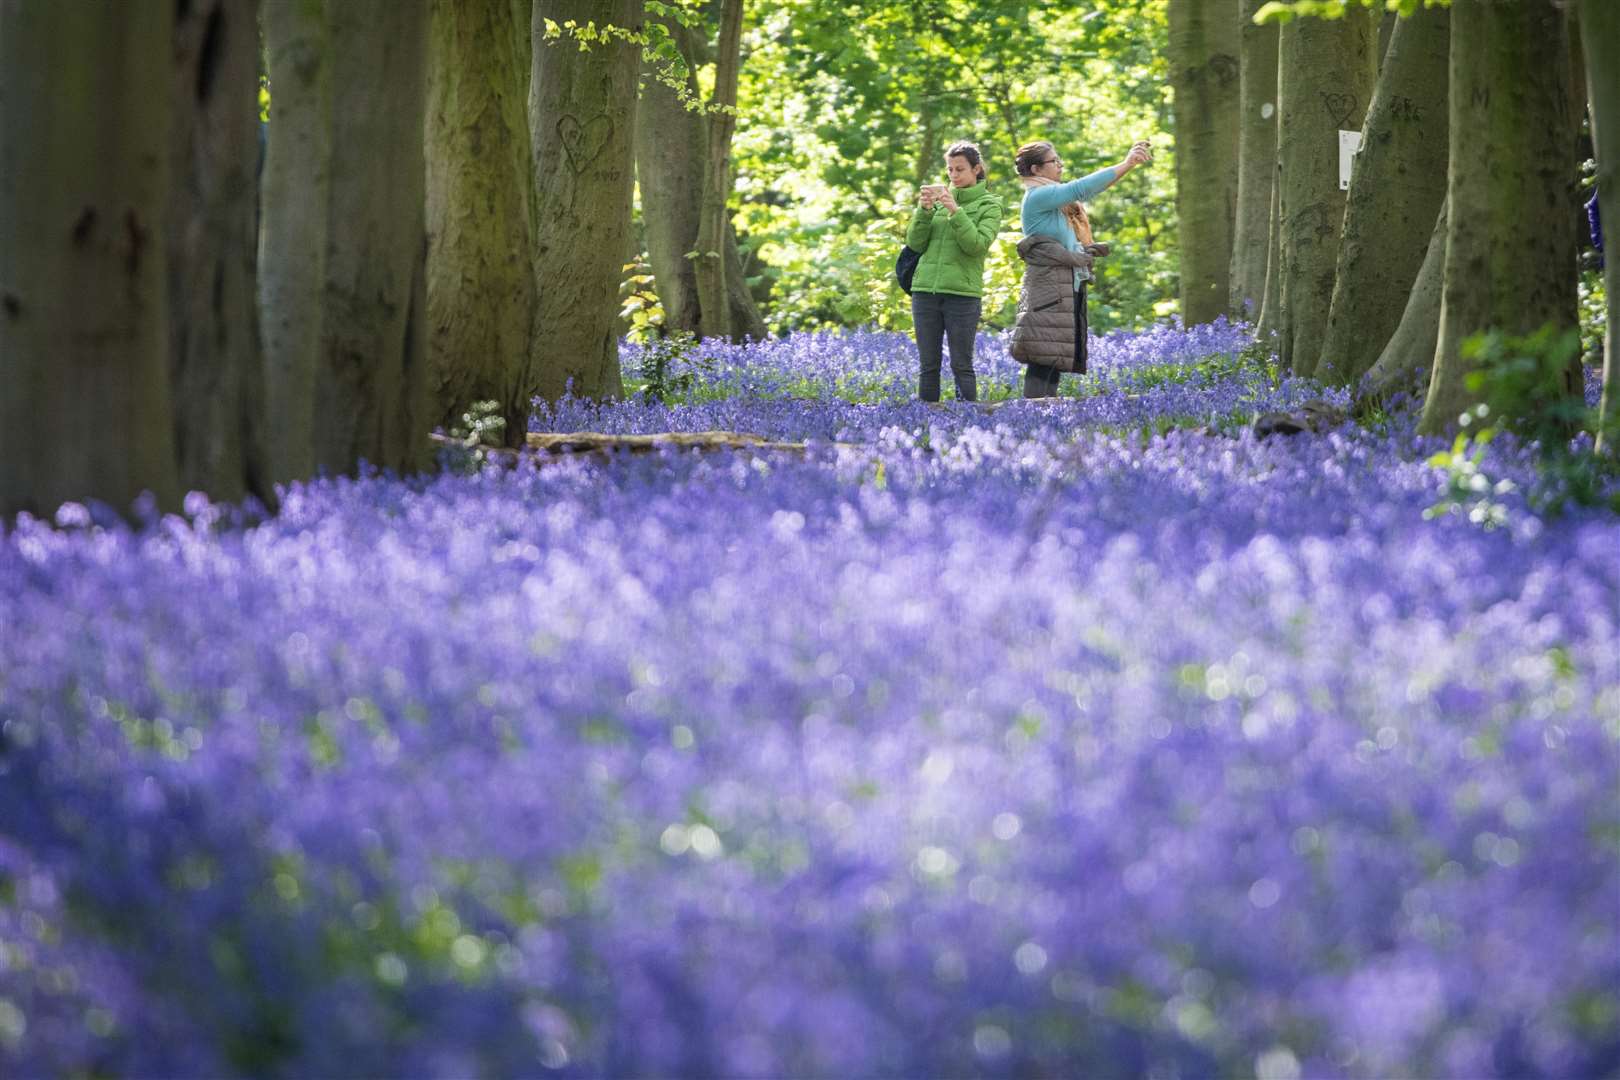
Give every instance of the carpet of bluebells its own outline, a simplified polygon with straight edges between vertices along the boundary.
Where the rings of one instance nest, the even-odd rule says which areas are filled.
[[[1524,499],[1531,459],[1502,439],[1491,445],[1494,515],[1431,514],[1447,483],[1399,410],[1375,427],[1257,440],[1243,419],[1321,394],[1241,358],[1242,327],[1119,335],[1094,342],[1092,374],[1054,403],[917,405],[907,339],[879,334],[808,336],[681,356],[682,403],[563,404],[536,414],[537,429],[629,432],[725,429],[808,443],[804,452],[667,451],[295,485],[272,518],[191,498],[186,512],[127,527],[77,505],[0,533],[0,1072],[8,1075],[1111,1076],[1614,1076],[1620,1069],[1620,520],[1596,509],[1540,514]],[[979,343],[986,397],[1009,398],[1019,375],[998,339]]]

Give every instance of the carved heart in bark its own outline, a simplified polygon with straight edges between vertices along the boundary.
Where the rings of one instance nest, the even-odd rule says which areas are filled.
[[[1324,93],[1322,96],[1324,105],[1329,115],[1340,129],[1344,128],[1358,105],[1358,99],[1356,95],[1351,93]]]
[[[557,123],[557,130],[562,143],[569,166],[577,174],[582,174],[592,161],[601,154],[613,133],[613,122],[606,114],[595,117],[583,124],[574,116],[564,115]]]

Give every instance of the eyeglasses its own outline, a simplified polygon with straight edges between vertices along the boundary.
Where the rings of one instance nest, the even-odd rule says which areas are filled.
[[[1060,158],[1055,157],[1039,163],[1043,166],[1055,164],[1061,165],[1062,163]]]

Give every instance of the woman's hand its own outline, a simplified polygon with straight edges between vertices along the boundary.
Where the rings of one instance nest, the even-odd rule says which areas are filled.
[[[934,192],[928,187],[919,188],[917,203],[921,209],[932,209],[934,206]]]
[[[945,188],[938,196],[938,205],[942,206],[950,213],[954,214],[957,210],[958,206],[949,188]]]
[[[1148,164],[1152,162],[1151,144],[1144,140],[1135,143],[1124,160],[1114,167],[1114,174],[1113,179],[1110,183],[1117,181],[1138,166]]]

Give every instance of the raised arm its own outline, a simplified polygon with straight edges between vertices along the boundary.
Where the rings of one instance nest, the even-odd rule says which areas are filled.
[[[1144,141],[1135,144],[1124,160],[1115,165],[1106,167],[1088,175],[1066,183],[1034,188],[1025,195],[1025,205],[1036,211],[1047,211],[1076,200],[1085,201],[1102,192],[1138,166],[1151,162],[1151,147]]]
[[[1071,202],[1089,199],[1106,188],[1116,180],[1116,166],[1112,166],[1065,183],[1029,188],[1024,199],[1024,206],[1032,211],[1043,212],[1056,209]]]

